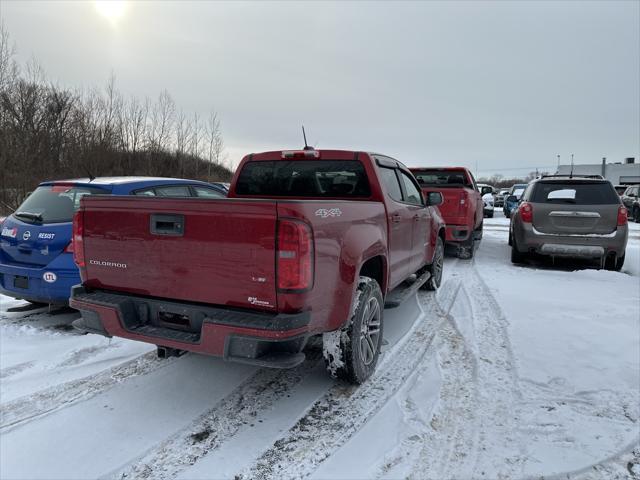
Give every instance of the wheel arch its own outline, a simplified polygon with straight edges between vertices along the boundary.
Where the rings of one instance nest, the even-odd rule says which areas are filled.
[[[359,271],[359,276],[364,276],[369,277],[377,281],[381,291],[383,292],[383,296],[385,295],[387,280],[387,265],[386,258],[380,254],[366,259],[362,264]]]

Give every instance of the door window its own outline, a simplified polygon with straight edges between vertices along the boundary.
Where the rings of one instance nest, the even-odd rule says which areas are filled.
[[[193,186],[194,190],[198,198],[226,198],[224,194],[214,189],[200,186]]]
[[[394,200],[401,202],[403,201],[401,188],[396,174],[396,170],[391,168],[379,167],[380,175],[386,191],[389,196]]]
[[[422,197],[418,188],[410,177],[404,172],[400,170],[400,175],[402,179],[405,189],[405,193],[406,195],[404,201],[411,204],[418,205],[423,205]]]

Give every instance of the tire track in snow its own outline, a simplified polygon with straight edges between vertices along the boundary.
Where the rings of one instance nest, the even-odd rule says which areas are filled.
[[[128,378],[145,375],[170,364],[177,359],[158,359],[155,352],[150,352],[134,359],[92,376],[71,381],[61,385],[57,385],[36,393],[16,399],[0,406],[0,432],[4,433],[24,423],[69,406],[81,401],[89,399],[109,389]]]
[[[454,277],[442,287],[456,290],[448,306],[443,305],[448,320],[438,331],[437,351],[443,382],[438,403],[428,427],[423,426],[420,445],[416,442],[403,454],[415,463],[409,478],[479,478],[496,472],[509,478],[521,473],[524,450],[522,442],[517,434],[517,409],[521,400],[514,360],[506,328],[507,321],[488,289],[478,274],[473,261],[456,266]],[[498,456],[486,452],[497,437],[501,440]],[[410,408],[406,416],[414,419]]]
[[[469,307],[467,296],[463,286],[461,277],[467,272],[469,263],[454,264],[454,275],[443,285],[438,307],[445,320],[438,329],[434,346],[442,380],[438,401],[430,418],[423,418],[418,410],[406,402],[403,406],[405,414],[418,433],[405,441],[395,461],[398,465],[405,462],[413,464],[413,468],[408,477],[419,479],[430,478],[437,479],[458,477],[463,478],[470,477],[473,468],[477,446],[478,421],[475,411],[477,395],[477,367],[473,346],[459,329],[459,323],[454,315],[454,309],[461,304]],[[451,474],[452,466],[455,466],[456,475]],[[384,470],[378,476],[388,476]],[[420,302],[429,301],[422,296]]]
[[[434,294],[428,294],[433,300],[408,332],[393,348],[386,352],[373,376],[365,384],[358,386],[349,385],[339,381],[321,398],[316,401],[304,416],[269,448],[252,464],[236,475],[236,479],[302,478],[309,475],[326,459],[358,431],[395,393],[422,364],[427,359],[437,326],[442,319],[437,310]]]
[[[186,428],[162,442],[133,463],[109,473],[101,478],[133,478],[172,479],[177,477],[180,472],[193,465],[205,455],[217,449],[241,429],[251,427],[260,413],[270,410],[277,402],[288,396],[290,391],[306,377],[322,360],[321,347],[308,353],[307,360],[301,365],[292,369],[280,370],[267,368],[261,369],[212,408],[198,417]]]

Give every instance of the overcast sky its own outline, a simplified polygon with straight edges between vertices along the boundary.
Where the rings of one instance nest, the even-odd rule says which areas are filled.
[[[20,60],[36,57],[51,79],[66,87],[103,85],[113,70],[122,93],[155,98],[166,87],[180,108],[205,115],[214,107],[220,114],[229,155],[235,164],[246,152],[296,147],[302,144],[300,125],[305,124],[310,142],[321,148],[343,148],[376,151],[391,155],[409,165],[464,164],[485,174],[501,171],[508,175],[524,174],[536,167],[554,167],[557,153],[566,161],[573,152],[577,163],[598,163],[603,155],[616,162],[628,156],[640,157],[640,1],[554,2],[549,1],[316,3],[126,2],[122,14],[115,18],[100,12],[95,3],[24,2],[0,0],[0,15],[17,46]]]

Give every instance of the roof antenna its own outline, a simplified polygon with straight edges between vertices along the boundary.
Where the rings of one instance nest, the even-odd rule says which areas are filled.
[[[304,150],[314,150],[314,148],[308,145],[307,142],[306,134],[305,130],[304,125],[302,125],[302,129],[304,142],[305,146],[304,145]]]
[[[93,181],[96,177],[92,175],[88,168],[85,167],[85,170],[87,174],[89,179],[89,183]]]
[[[571,157],[571,167],[570,174],[569,178],[572,178],[573,174],[574,164],[574,155],[572,152]]]

